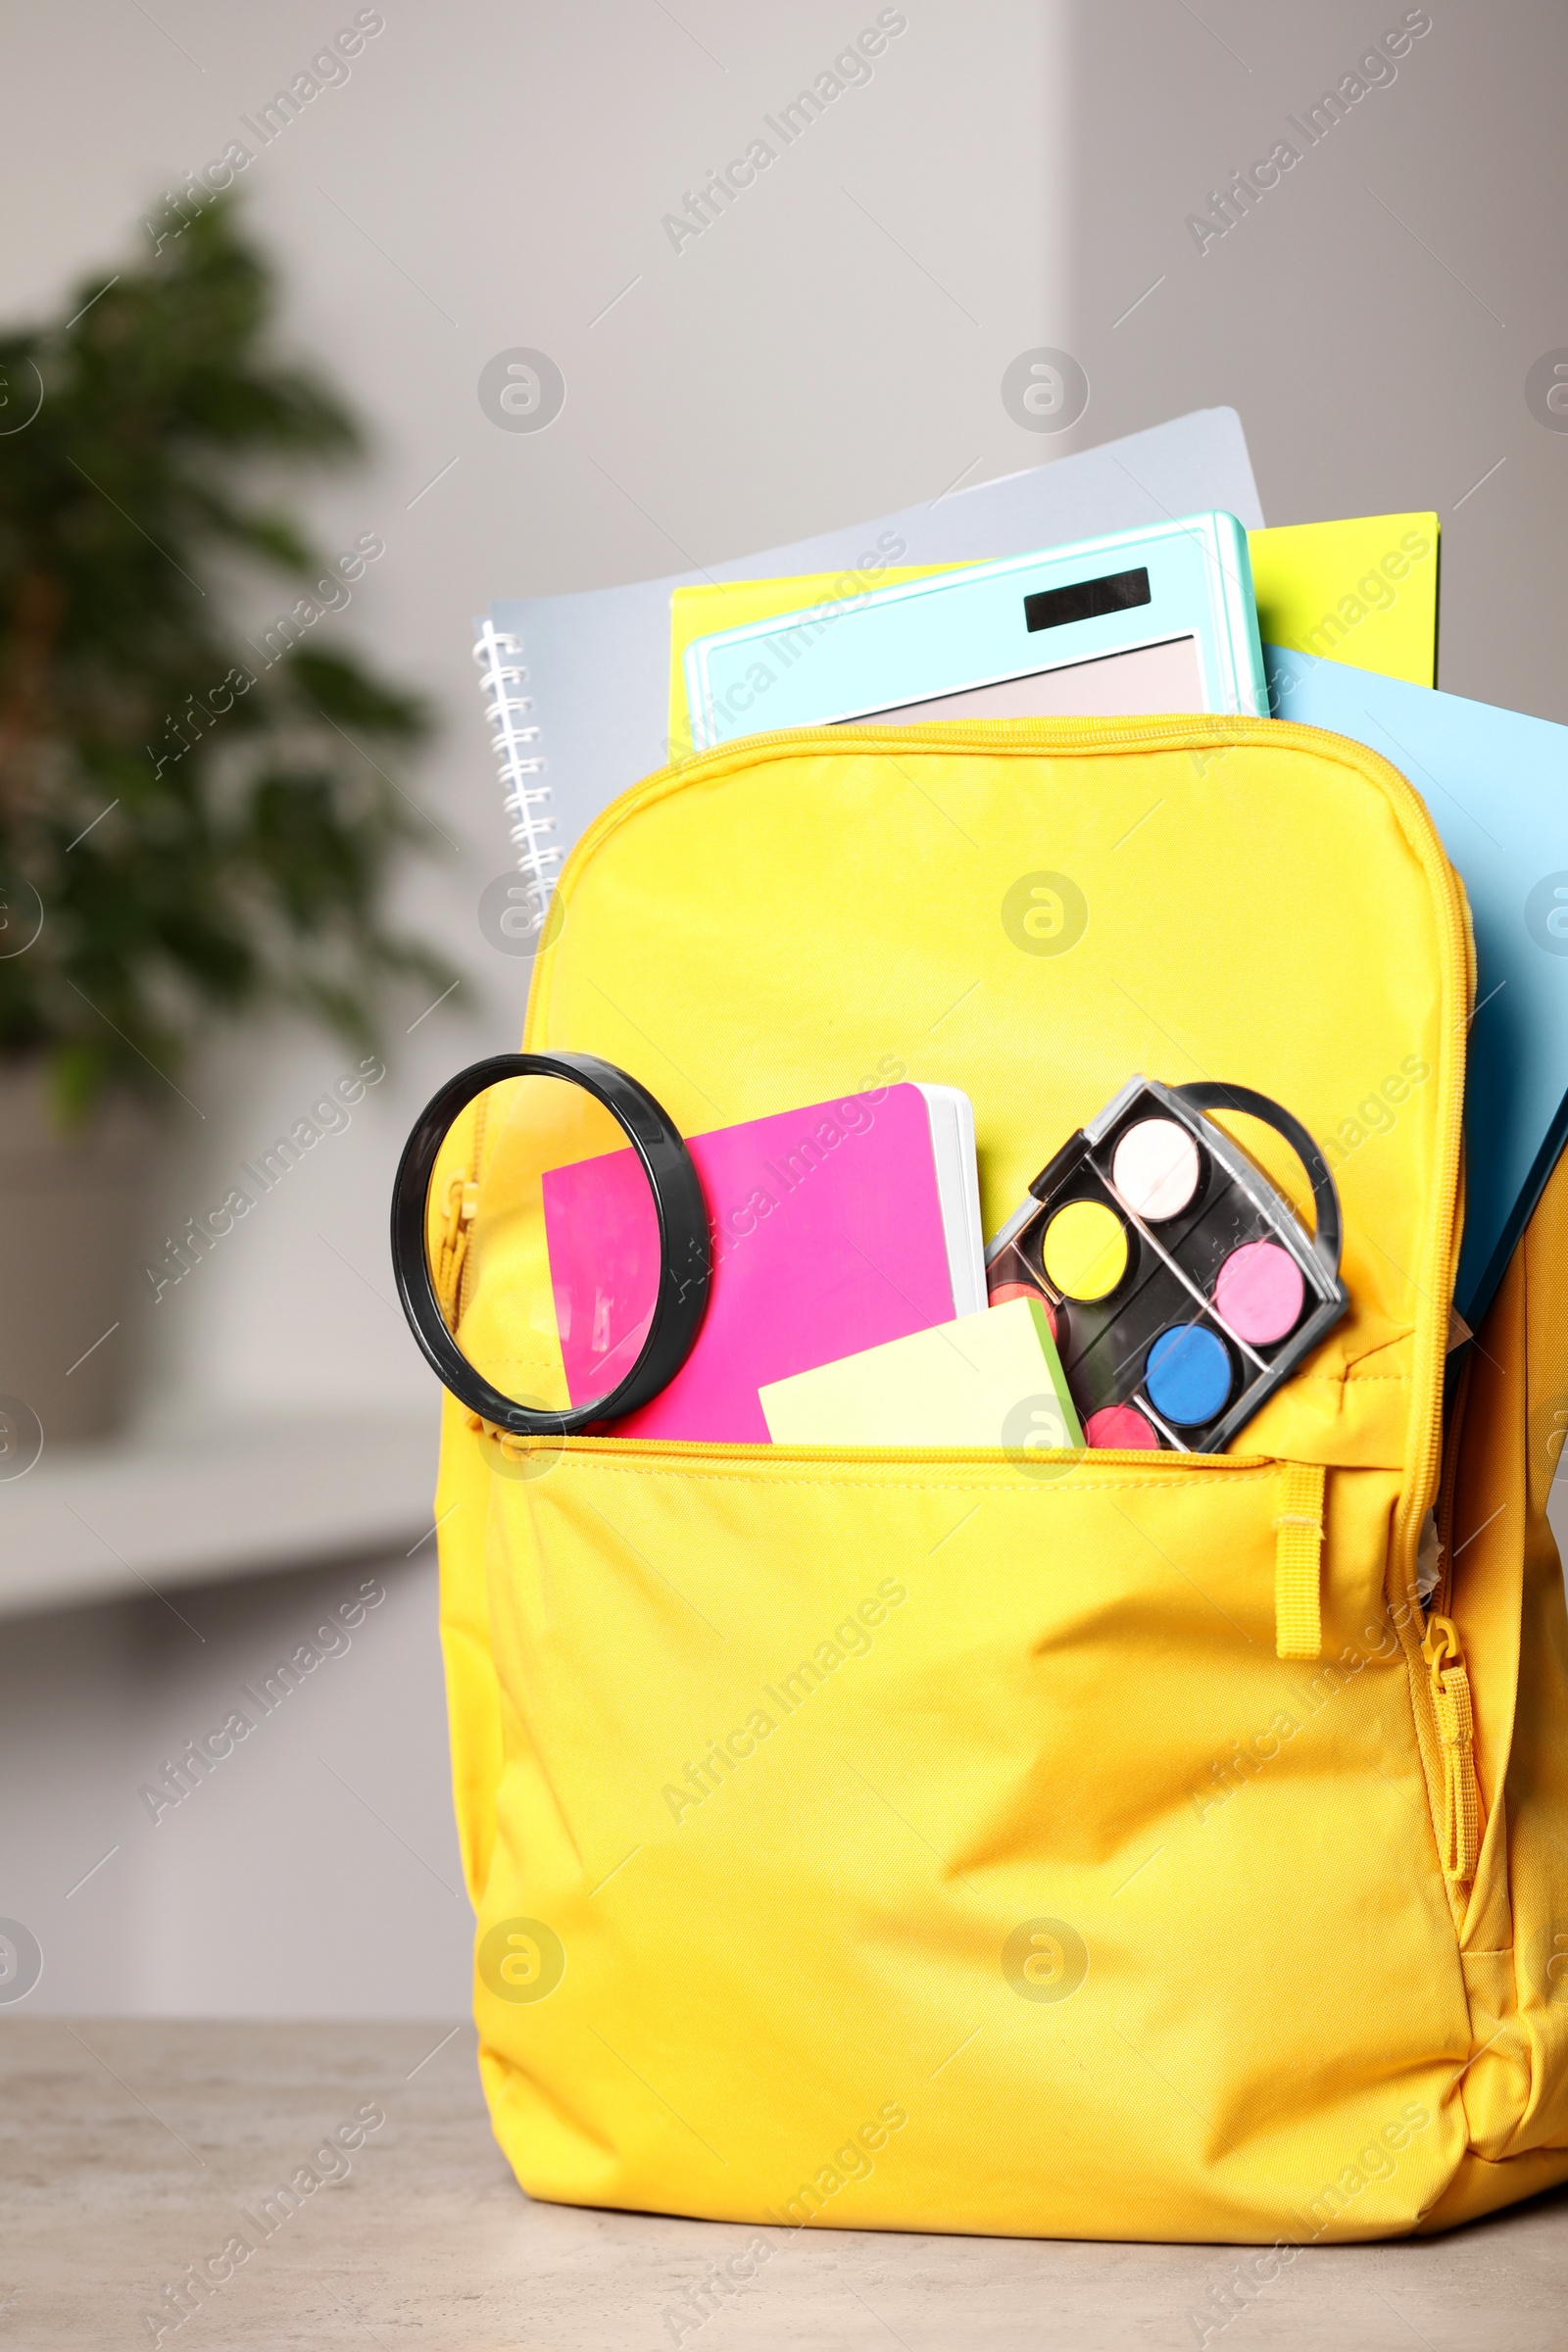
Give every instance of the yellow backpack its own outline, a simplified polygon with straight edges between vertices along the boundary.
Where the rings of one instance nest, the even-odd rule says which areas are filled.
[[[751,739],[647,780],[599,818],[567,863],[530,1001],[524,1048],[588,1050],[629,1069],[690,1134],[904,1077],[961,1086],[973,1100],[988,1234],[1054,1152],[1135,1073],[1252,1087],[1287,1104],[1329,1153],[1343,1201],[1349,1312],[1225,1454],[809,1448],[503,1439],[448,1399],[438,1507],[457,1808],[477,1927],[475,2005],[483,2079],[500,2143],[533,2196],[753,2224],[1268,2243],[1277,2248],[1448,2227],[1568,2177],[1568,1618],[1544,1499],[1568,1420],[1568,1176],[1552,1178],[1444,1415],[1472,965],[1464,896],[1417,794],[1377,755],[1320,731],[1266,721],[1176,718],[811,731]],[[506,1279],[475,1164],[465,1316]],[[1302,1174],[1268,1128],[1221,1116],[1308,1217]],[[1442,1572],[1429,1613],[1417,1597],[1424,1524],[1435,1507]]]

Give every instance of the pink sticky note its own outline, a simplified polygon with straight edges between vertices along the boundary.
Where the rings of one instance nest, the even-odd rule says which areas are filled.
[[[612,1428],[617,1437],[768,1444],[759,1386],[952,1319],[955,1308],[927,1106],[917,1087],[905,1083],[877,1098],[861,1095],[779,1114],[688,1140],[710,1211],[714,1273],[705,1322],[687,1363],[659,1396]],[[543,1181],[546,1229],[568,1391],[574,1404],[605,1396],[634,1361],[645,1336],[657,1271],[657,1226],[641,1168],[630,1149],[548,1173]]]
[[[642,1165],[629,1148],[546,1173],[543,1179],[546,1230],[553,1298],[570,1399],[576,1405],[608,1396],[635,1364],[651,1321],[661,1275],[658,1217]]]

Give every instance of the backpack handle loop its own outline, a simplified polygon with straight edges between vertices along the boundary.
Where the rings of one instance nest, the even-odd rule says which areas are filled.
[[[1232,1109],[1270,1125],[1293,1148],[1310,1183],[1314,1199],[1313,1251],[1332,1280],[1338,1284],[1343,1235],[1341,1205],[1333,1176],[1315,1140],[1301,1122],[1275,1100],[1247,1087],[1216,1082],[1201,1082],[1178,1086],[1171,1091],[1195,1108],[1204,1111]]]

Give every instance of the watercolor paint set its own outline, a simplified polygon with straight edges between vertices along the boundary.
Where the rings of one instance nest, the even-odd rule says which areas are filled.
[[[1345,1313],[1349,1299],[1339,1275],[1340,1211],[1332,1177],[1308,1132],[1282,1105],[1249,1089],[1212,1084],[1174,1088],[1135,1076],[1095,1120],[1071,1137],[1030,1186],[1030,1196],[1000,1232],[986,1252],[988,1292],[994,1307],[1021,1296],[1043,1298],[1070,1392],[1090,1446],[1212,1452],[1221,1450]],[[1313,1186],[1315,1232],[1310,1235],[1271,1180],[1205,1112],[1235,1110],[1265,1121],[1290,1142]]]

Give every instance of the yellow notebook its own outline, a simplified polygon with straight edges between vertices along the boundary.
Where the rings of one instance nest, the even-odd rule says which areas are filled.
[[[1262,640],[1309,657],[1316,656],[1429,688],[1436,684],[1440,523],[1436,513],[1413,513],[1265,529],[1248,534]]]
[[[1041,1301],[1021,1298],[896,1340],[763,1386],[758,1391],[773,1444],[1035,1448],[1081,1447],[1083,1435]]]
[[[1264,529],[1248,534],[1262,640],[1424,686],[1436,684],[1439,521],[1436,513],[1412,513]],[[687,647],[695,638],[842,599],[844,573],[683,586],[672,591],[669,694],[670,760],[680,760],[692,750],[682,664]],[[887,569],[871,584],[878,588],[901,585],[959,565],[934,564]]]

